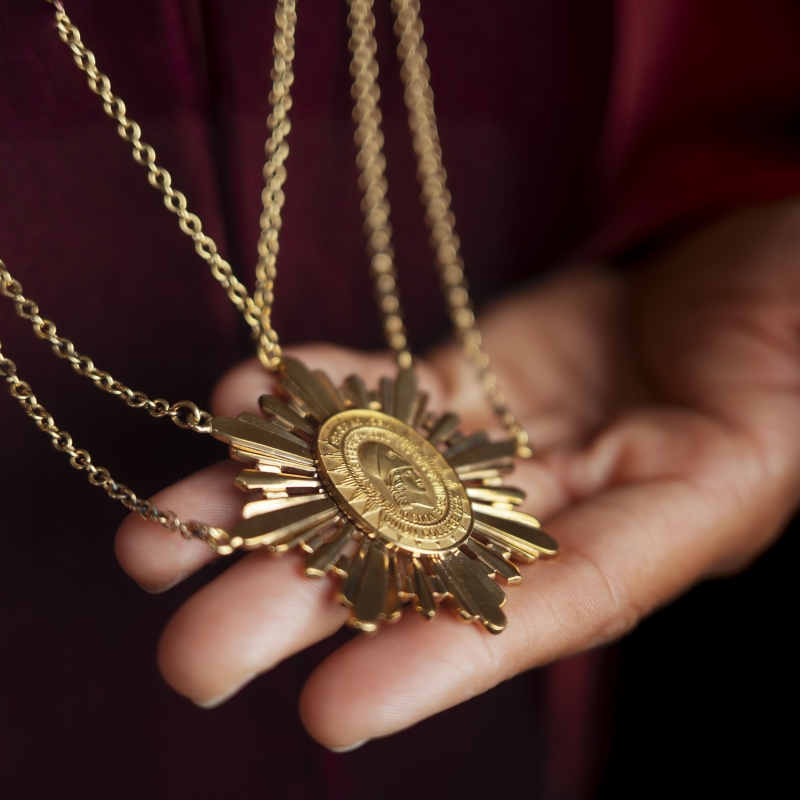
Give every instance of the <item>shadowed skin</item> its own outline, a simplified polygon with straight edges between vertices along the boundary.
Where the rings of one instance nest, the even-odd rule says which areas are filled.
[[[511,407],[530,431],[538,458],[519,465],[512,482],[529,493],[523,509],[538,516],[561,545],[560,558],[535,565],[536,576],[508,593],[508,630],[495,638],[442,612],[431,623],[412,613],[374,638],[356,637],[326,659],[309,679],[300,701],[300,713],[311,735],[330,748],[343,748],[392,733],[488,689],[519,672],[620,637],[645,616],[701,580],[742,569],[775,539],[800,497],[800,205],[784,204],[732,216],[689,238],[624,277],[595,265],[560,273],[551,280],[498,302],[481,320],[485,343]],[[204,706],[217,705],[285,658],[336,631],[348,612],[330,599],[330,584],[305,580],[295,556],[275,559],[254,551],[199,591],[173,616],[162,637],[158,659],[165,678],[177,691]],[[166,589],[214,558],[203,544],[186,542],[132,516],[122,524],[116,541],[119,561],[131,577],[153,591]],[[419,370],[421,388],[431,393],[430,408],[459,412],[465,430],[498,429],[473,374],[451,343],[431,353]],[[239,466],[226,461],[157,494],[157,505],[221,526],[232,526],[243,500],[232,482]],[[368,356],[322,344],[292,350],[312,368],[323,367],[337,383],[354,371],[370,385],[393,370],[388,356]],[[257,399],[274,384],[254,359],[232,369],[216,387],[213,412],[230,416],[257,409]]]

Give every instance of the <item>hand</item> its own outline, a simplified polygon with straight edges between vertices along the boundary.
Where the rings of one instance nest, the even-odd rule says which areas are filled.
[[[393,733],[483,691],[524,670],[617,639],[648,614],[700,580],[742,569],[775,539],[800,496],[800,204],[786,205],[733,216],[689,239],[625,278],[599,268],[569,271],[497,304],[481,321],[484,338],[510,405],[528,428],[540,455],[520,466],[509,482],[529,492],[525,509],[541,517],[562,546],[558,559],[522,568],[522,585],[508,590],[508,630],[496,637],[445,612],[429,623],[409,609],[397,626],[385,626],[375,638],[357,637],[328,657],[308,680],[299,705],[309,733],[327,747],[340,748]],[[204,706],[215,706],[290,655],[331,634],[343,624],[347,612],[332,600],[331,581],[304,578],[296,555],[275,559],[254,551],[200,590],[179,610],[164,632],[158,657],[165,679],[179,692]],[[119,561],[132,578],[149,588],[163,591],[214,558],[203,544],[181,540],[131,515],[116,538]],[[238,466],[229,461],[194,475],[155,496],[156,503],[184,516],[232,528],[245,499],[231,484]],[[432,353],[420,376],[437,409],[459,411],[467,430],[496,426],[472,372],[453,344]],[[254,360],[228,372],[215,391],[214,412],[231,416],[256,408],[257,398],[274,384]],[[293,351],[311,366],[324,368],[338,381],[355,370],[371,383],[394,371],[388,358],[362,355],[331,347],[309,346]]]

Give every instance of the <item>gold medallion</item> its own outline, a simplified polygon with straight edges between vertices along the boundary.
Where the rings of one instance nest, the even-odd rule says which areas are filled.
[[[245,412],[236,419],[216,417],[211,425],[214,435],[230,444],[232,457],[249,465],[235,480],[240,489],[260,495],[244,506],[241,522],[233,532],[212,531],[219,553],[264,548],[277,555],[298,547],[306,553],[305,574],[312,578],[332,573],[344,578],[338,590],[339,600],[351,610],[349,625],[364,632],[375,632],[383,622],[399,620],[404,605],[411,605],[428,619],[435,617],[439,601],[446,600],[463,619],[480,622],[489,632],[500,633],[506,626],[504,585],[514,585],[522,579],[516,563],[556,555],[557,545],[532,516],[518,510],[525,493],[503,486],[503,475],[513,469],[514,441],[490,442],[483,431],[466,436],[457,431],[459,418],[450,412],[440,416],[426,411],[427,395],[418,391],[413,370],[401,368],[395,380],[383,379],[378,390],[369,392],[361,379],[353,375],[337,388],[323,371],[310,371],[296,359],[284,358],[279,381],[281,396],[265,395],[259,400],[264,417]]]
[[[317,434],[317,457],[322,479],[347,515],[366,534],[376,538],[389,548],[395,547],[411,553],[440,553],[454,550],[469,537],[473,523],[470,503],[464,487],[441,453],[415,430],[391,416],[374,410],[359,410],[344,411],[326,421]]]

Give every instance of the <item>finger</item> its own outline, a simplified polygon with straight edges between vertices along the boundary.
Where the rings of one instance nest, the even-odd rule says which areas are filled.
[[[277,559],[264,552],[255,552],[243,559],[198,592],[176,613],[164,631],[159,650],[159,666],[166,680],[177,691],[205,708],[219,705],[256,676],[270,669],[289,656],[334,633],[345,621],[348,612],[333,599],[333,582],[327,579],[311,580],[302,575],[300,560],[295,553]]]
[[[536,452],[576,446],[589,438],[618,406],[620,397],[629,402],[643,392],[630,370],[624,368],[626,345],[622,331],[624,294],[620,278],[600,269],[575,269],[502,300],[482,314],[479,322],[484,347],[509,408],[527,429]],[[457,411],[470,427],[493,416],[485,391],[477,379],[474,367],[465,360],[460,347],[452,342],[429,353],[430,362],[439,370]]]
[[[209,547],[199,540],[186,540],[177,532],[167,533],[160,527],[132,513],[124,520],[117,533],[115,544],[117,558],[124,571],[145,589],[153,593],[165,591],[215,558]],[[224,528],[232,527],[239,517],[243,503],[242,493],[235,487],[233,480],[242,467],[232,462],[223,462],[198,472],[155,495],[152,499],[158,508],[174,510],[182,520],[201,520],[207,524]]]
[[[443,609],[431,623],[408,613],[400,625],[385,629],[375,639],[355,638],[318,666],[303,690],[300,707],[302,719],[311,735],[327,747],[338,749],[394,733],[483,692],[522,671],[616,639],[629,630],[644,615],[699,576],[697,566],[707,555],[696,551],[686,539],[689,519],[675,519],[668,525],[653,523],[667,518],[667,510],[686,504],[686,488],[666,481],[643,497],[630,487],[619,488],[592,499],[551,521],[548,528],[562,542],[559,559],[522,568],[522,585],[508,589],[506,610],[510,626],[500,636],[490,637],[473,624],[463,624]],[[709,513],[700,522],[703,527],[714,527]]]
[[[764,533],[763,485],[765,477],[745,440],[729,440],[725,429],[711,421],[688,424],[654,414],[649,421],[637,416],[619,426],[590,451],[560,465],[568,490],[585,492],[585,499],[547,521],[547,529],[561,543],[558,559],[522,568],[523,584],[507,590],[509,627],[501,636],[489,637],[474,625],[464,625],[442,612],[431,624],[414,617],[370,640],[357,638],[329,657],[310,678],[301,697],[301,715],[311,735],[328,747],[343,748],[368,739],[389,735],[484,691],[523,670],[611,641],[631,629],[643,616],[715,570],[731,550],[764,548],[776,529]],[[660,449],[664,461],[660,465],[648,445]]]
[[[302,360],[310,369],[320,369],[326,372],[336,385],[341,385],[348,376],[355,373],[363,378],[368,388],[377,388],[381,377],[394,377],[397,372],[397,366],[391,354],[384,352],[369,354],[321,343],[287,348],[287,354]],[[258,399],[262,394],[275,391],[277,379],[263,367],[257,357],[241,363],[228,372],[219,382],[212,397],[212,406],[216,414],[235,417],[244,411],[258,412]],[[430,394],[429,408],[441,408],[444,401],[444,391],[442,383],[435,371],[424,361],[416,360],[415,367],[420,390]]]

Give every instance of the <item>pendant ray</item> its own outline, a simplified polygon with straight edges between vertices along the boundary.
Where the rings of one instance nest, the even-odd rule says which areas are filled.
[[[283,358],[284,373],[280,380],[281,387],[292,397],[300,401],[320,423],[340,410],[319,379],[300,362],[294,358]]]
[[[483,514],[501,519],[510,521],[538,529],[541,525],[537,519],[531,515],[516,509],[495,505],[479,503],[472,503],[474,510]]]
[[[384,377],[380,379],[379,388],[379,399],[383,413],[390,415],[394,415],[394,383],[390,378]]]
[[[278,491],[292,489],[314,491],[319,490],[323,486],[318,480],[303,476],[296,476],[266,472],[262,472],[258,470],[243,470],[237,477],[234,482],[237,487],[245,491],[259,489],[263,489],[267,491]]]
[[[212,436],[228,441],[237,450],[254,453],[254,458],[263,455],[272,460],[284,459],[288,462],[307,467],[314,465],[311,448],[307,443],[295,444],[259,427],[241,421],[223,417],[215,417],[212,421]]]
[[[319,381],[338,410],[341,411],[346,409],[346,405],[343,398],[338,389],[333,383],[328,375],[322,370],[314,370],[313,374]]]
[[[357,530],[350,538],[339,557],[332,567],[332,572],[344,579],[348,576],[351,564],[360,547],[363,540],[363,534]]]
[[[262,395],[259,399],[259,405],[263,413],[268,417],[273,417],[282,422],[296,435],[313,440],[315,437],[316,431],[315,427],[301,416],[296,413],[278,398],[272,395]]]
[[[389,552],[390,572],[390,590],[393,589],[399,601],[405,600],[404,570],[404,559],[395,552]]]
[[[466,492],[470,500],[488,503],[502,503],[514,505],[523,504],[526,494],[520,490],[512,488],[467,487]]]
[[[447,583],[459,612],[464,616],[470,614],[478,618],[487,630],[492,633],[499,633],[506,627],[507,621],[498,601],[498,596],[484,584],[467,557],[458,553],[454,557],[442,559],[437,565],[437,572]],[[496,584],[492,584],[505,600],[505,596]]]
[[[387,592],[384,613],[384,618],[385,622],[390,623],[395,622],[400,619],[402,612],[401,601],[398,586],[401,583],[398,571],[396,554],[393,553],[389,555],[388,573]]]
[[[475,518],[475,529],[493,540],[498,541],[512,550],[521,552],[533,558],[543,555],[551,556],[556,554],[557,548],[555,541],[540,529],[534,528],[511,521],[492,518],[476,513]]]
[[[399,595],[402,601],[406,602],[414,598],[415,594],[412,559],[404,555],[397,555],[397,564],[399,576]]]
[[[353,402],[353,407],[366,409],[369,408],[370,402],[369,396],[364,382],[358,375],[352,375],[346,378],[344,386]]]
[[[415,596],[414,605],[415,610],[419,612],[427,619],[431,619],[435,616],[437,608],[429,580],[419,560],[415,558],[412,562],[414,592]]]
[[[434,560],[433,565],[438,579],[442,585],[446,592],[448,602],[461,617],[469,621],[477,620],[479,615],[468,594],[458,583],[454,576],[450,574],[449,565],[445,563],[445,559]]]
[[[263,456],[255,456],[249,452],[238,451],[236,454],[239,460],[248,461],[256,460],[251,470],[268,474],[303,478],[307,478],[313,480],[317,480],[316,467],[301,467],[293,464],[289,464],[272,459],[268,459]]]
[[[358,588],[366,556],[371,544],[371,540],[366,536],[358,552],[354,558],[347,576],[340,589],[339,596],[340,601],[347,607],[353,607]]]
[[[516,443],[512,440],[503,441],[481,444],[459,453],[448,459],[451,466],[459,473],[494,468],[498,465],[506,465],[511,466],[513,457],[516,451]]]
[[[521,583],[521,575],[518,568],[512,563],[492,549],[473,538],[471,538],[466,545],[471,552],[475,554],[478,559],[484,563],[493,575],[510,585],[515,585]],[[511,555],[509,550],[508,557]]]
[[[428,440],[435,445],[449,437],[457,428],[460,423],[460,418],[455,413],[447,412],[435,423],[428,436]]]
[[[323,497],[311,503],[273,511],[263,515],[244,520],[236,527],[235,536],[243,538],[245,547],[267,546],[291,534],[298,533],[339,514],[338,504],[330,498]]]
[[[510,461],[500,467],[475,470],[468,468],[457,469],[456,471],[462,483],[473,483],[478,482],[482,485],[498,488],[503,485],[503,480],[502,475],[513,470],[513,465]]]
[[[417,397],[417,383],[415,374],[412,369],[400,369],[394,383],[393,400],[393,415],[406,425],[412,425],[415,411],[415,401]]]
[[[484,563],[477,560],[472,559],[464,553],[459,551],[453,554],[453,557],[459,561],[462,566],[466,566],[473,574],[486,591],[492,598],[499,608],[505,605],[507,598],[501,587],[489,576],[489,570]]]
[[[435,599],[446,599],[448,595],[448,590],[434,569],[433,559],[426,559],[430,565],[430,572],[426,568],[425,573]]]
[[[479,431],[463,438],[459,440],[443,453],[444,457],[452,464],[452,460],[455,456],[489,443],[488,434],[483,431]]]
[[[237,420],[269,432],[294,444],[301,447],[309,447],[309,442],[305,439],[296,435],[283,426],[272,420],[268,420],[255,414],[248,412],[244,412],[237,416]]]
[[[353,627],[366,633],[377,631],[385,612],[389,578],[388,555],[386,551],[377,541],[373,541],[367,553],[356,595],[349,624]]]
[[[491,541],[492,540],[487,540],[487,542],[480,542],[486,548],[491,550],[499,555],[507,561],[510,561],[512,554],[510,549],[506,545]]]
[[[243,508],[242,513],[243,519],[248,519],[263,515],[276,510],[286,509],[314,503],[322,496],[319,494],[302,494],[290,497],[284,497],[256,500],[246,504]]]
[[[414,405],[412,427],[417,428],[422,427],[423,421],[426,415],[426,411],[429,400],[429,395],[423,391],[417,394]]]
[[[341,530],[336,533],[332,539],[324,544],[306,558],[305,565],[305,574],[309,576],[322,577],[327,574],[339,558],[355,531],[354,525],[347,523]]]
[[[307,552],[313,552],[313,549],[306,550],[305,543],[311,540],[314,536],[319,535],[324,536],[336,523],[339,518],[338,515],[323,521],[306,530],[297,533],[293,533],[278,540],[268,546],[269,550],[277,554],[281,554],[291,549],[297,545]]]

